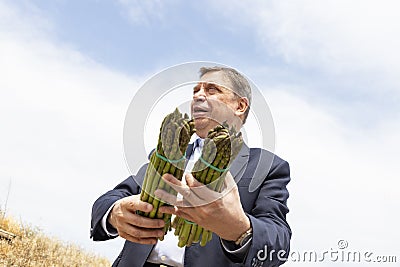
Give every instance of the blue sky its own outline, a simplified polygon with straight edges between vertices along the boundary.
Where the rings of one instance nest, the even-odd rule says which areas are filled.
[[[174,1],[165,3],[156,1],[148,3],[136,1],[30,1],[31,4],[19,4],[21,9],[26,9],[50,22],[49,36],[54,42],[71,48],[110,68],[128,75],[148,75],[167,66],[195,60],[209,60],[239,67],[244,70],[253,70],[262,67],[268,67],[283,74],[283,77],[263,72],[259,80],[280,83],[284,77],[285,82],[304,85],[302,93],[311,98],[319,97],[319,101],[332,101],[332,98],[344,101],[365,103],[377,107],[371,100],[377,97],[373,89],[394,86],[390,84],[383,84],[383,77],[371,77],[363,68],[350,70],[355,73],[338,72],[332,73],[330,69],[323,69],[320,65],[306,64],[277,54],[273,38],[268,32],[261,33],[251,22],[249,18],[242,18],[234,11],[228,14],[220,13],[220,9],[225,9],[228,3],[221,4]],[[395,98],[382,97],[378,99],[388,111],[400,99],[396,96]],[[344,40],[343,45],[351,46],[351,40]],[[345,64],[346,58],[342,57],[338,61]],[[314,42],[311,37],[305,44]],[[365,41],[370,41],[369,37],[365,35]],[[263,4],[267,8],[274,5]],[[316,49],[325,47],[316,45]],[[368,113],[368,117],[375,116]],[[322,42],[327,40],[316,40]],[[264,40],[261,38],[265,34]]]
[[[216,60],[228,60],[233,64],[241,58],[250,58],[246,64],[251,64],[258,59],[255,38],[250,33],[245,31],[245,27],[238,27],[234,30],[230,30],[231,21],[219,17],[200,3],[190,2],[182,5],[182,2],[176,1],[160,4],[161,8],[149,11],[151,5],[138,2],[138,9],[144,13],[137,21],[131,18],[129,12],[129,6],[134,4],[126,4],[109,1],[87,1],[83,3],[75,1],[36,1],[43,15],[51,19],[55,28],[54,37],[55,41],[69,44],[99,62],[123,72],[145,74],[152,71],[161,65],[171,65],[186,61],[210,58]],[[224,44],[234,43],[234,46]],[[241,54],[239,58],[235,56]]]
[[[397,14],[399,4],[395,1],[255,1],[251,5],[237,1],[128,1],[0,1],[0,119],[2,127],[0,134],[0,206],[4,208],[9,182],[12,186],[6,208],[10,214],[29,222],[64,240],[75,242],[113,260],[122,244],[121,240],[96,244],[88,239],[90,210],[92,202],[101,194],[114,186],[129,174],[124,162],[122,143],[122,131],[126,110],[136,90],[151,76],[169,66],[194,60],[213,61],[232,66],[245,73],[262,90],[271,108],[276,128],[276,153],[289,161],[292,171],[289,221],[294,232],[292,247],[298,250],[322,250],[334,246],[338,239],[347,239],[354,250],[368,248],[383,254],[397,254],[399,233],[393,230],[399,223],[399,216],[392,212],[399,207],[398,186],[398,159],[400,127],[400,52],[400,20]],[[299,262],[290,266],[302,266]]]

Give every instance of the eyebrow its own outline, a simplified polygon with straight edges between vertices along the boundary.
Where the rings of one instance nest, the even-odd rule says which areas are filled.
[[[210,85],[213,86],[217,87],[219,89],[226,89],[234,92],[235,91],[223,85],[217,84],[219,83],[211,82],[200,82],[195,86],[194,85],[193,89],[196,89],[203,84],[206,86],[204,87],[209,87]]]

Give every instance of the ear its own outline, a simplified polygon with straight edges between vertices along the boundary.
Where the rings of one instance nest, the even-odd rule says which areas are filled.
[[[240,117],[244,115],[249,106],[249,101],[247,97],[242,97],[238,99],[238,103],[237,107],[235,111],[235,115]]]

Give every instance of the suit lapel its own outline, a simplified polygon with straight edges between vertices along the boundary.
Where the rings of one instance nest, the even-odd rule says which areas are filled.
[[[240,180],[246,165],[247,165],[249,158],[249,148],[244,142],[241,148],[241,149],[236,157],[232,163],[229,169],[236,183]]]

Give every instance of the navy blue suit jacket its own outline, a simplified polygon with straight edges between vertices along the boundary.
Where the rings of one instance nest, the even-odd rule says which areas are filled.
[[[288,258],[291,234],[290,228],[285,218],[288,212],[287,201],[289,194],[286,187],[290,179],[289,164],[277,156],[265,150],[258,148],[249,148],[244,144],[242,148],[229,169],[237,184],[243,208],[250,219],[253,230],[253,236],[250,247],[244,259],[236,256],[225,251],[220,242],[220,238],[214,234],[212,239],[204,248],[197,244],[185,248],[184,265],[189,267],[254,266],[278,266],[284,262],[277,258],[278,251],[283,250],[279,256]],[[96,241],[111,239],[104,231],[101,225],[101,221],[105,213],[114,202],[124,197],[140,193],[140,189],[147,166],[145,163],[135,176],[135,179],[131,176],[96,200],[92,208],[91,237]],[[155,245],[145,245],[126,241],[122,250],[112,266],[122,266],[139,267],[143,266]],[[259,185],[255,191],[249,190],[251,180],[259,181]],[[272,254],[265,255],[265,252],[273,252]]]

